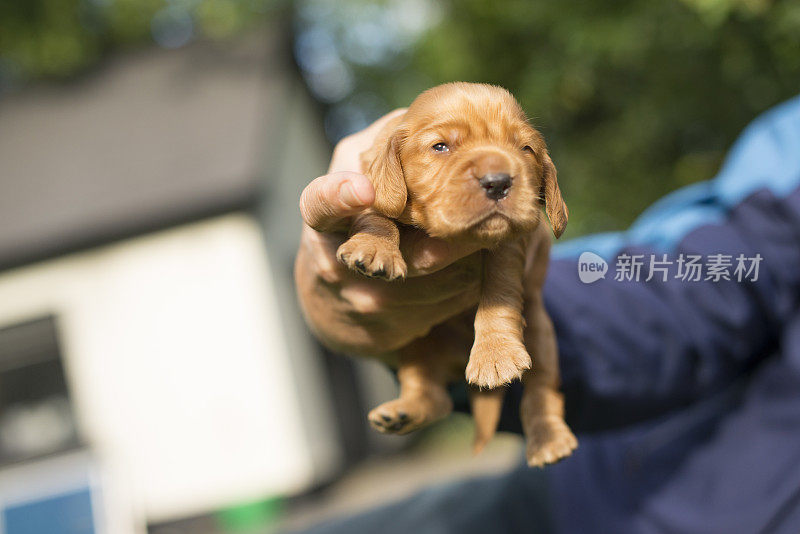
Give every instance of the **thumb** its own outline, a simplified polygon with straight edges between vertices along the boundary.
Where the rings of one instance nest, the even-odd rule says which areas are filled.
[[[304,189],[300,199],[300,208],[301,214],[306,224],[315,230],[322,232],[330,231],[342,225],[347,218],[359,213],[373,204],[375,197],[374,189],[368,178],[361,174],[347,171],[328,174],[315,179]]]

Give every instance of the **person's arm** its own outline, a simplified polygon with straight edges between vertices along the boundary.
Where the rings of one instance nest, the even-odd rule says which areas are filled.
[[[796,98],[761,117],[748,128],[733,149],[716,179],[681,190],[654,205],[626,232],[575,240],[555,249],[544,291],[546,306],[553,319],[559,343],[563,381],[570,423],[579,430],[603,429],[657,415],[711,394],[730,384],[771,353],[781,341],[780,335],[800,300],[800,98]],[[669,265],[669,281],[647,281],[650,253],[660,259],[665,252],[674,263],[681,255],[702,255],[704,264],[712,254],[732,255],[732,275],[739,255],[749,259],[761,256],[757,281],[683,281],[675,278],[678,264]],[[608,262],[609,270],[605,278],[586,285],[578,278],[578,256],[584,251],[595,251]],[[640,281],[616,281],[615,273],[619,255],[645,255]]]

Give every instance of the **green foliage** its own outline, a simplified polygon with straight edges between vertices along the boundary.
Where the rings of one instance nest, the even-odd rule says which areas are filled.
[[[489,82],[505,86],[513,92],[549,142],[572,218],[567,236],[623,228],[647,205],[677,187],[714,176],[728,147],[742,128],[760,112],[800,91],[800,2],[783,0],[621,0],[610,2],[575,0],[451,0],[438,19],[405,54],[399,54],[394,63],[377,66],[354,66],[357,93],[382,95],[388,107],[407,105],[418,91],[441,82],[456,80]]]
[[[23,80],[34,78],[62,78],[73,74],[90,65],[106,52],[122,47],[162,40],[162,46],[178,46],[198,36],[219,39],[234,35],[260,19],[267,10],[277,4],[277,0],[1,0],[0,5],[0,79],[11,76]]]
[[[681,186],[713,176],[736,134],[757,114],[800,90],[800,0],[620,0],[603,2],[580,0],[393,0],[295,0],[298,32],[297,59],[314,94],[331,106],[326,121],[332,139],[391,108],[406,105],[421,91],[440,82],[458,80],[490,82],[508,87],[516,95],[549,142],[572,216],[567,235],[624,228],[648,203]],[[110,51],[154,40],[165,47],[180,46],[195,37],[225,38],[256,22],[281,0],[1,0],[0,5],[0,90],[13,79],[64,77],[76,73]]]

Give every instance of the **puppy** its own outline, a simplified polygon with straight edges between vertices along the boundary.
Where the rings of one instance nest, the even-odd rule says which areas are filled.
[[[556,171],[541,134],[529,124],[520,106],[509,92],[497,86],[466,83],[450,83],[428,90],[415,99],[404,115],[396,118],[379,133],[372,148],[362,154],[362,165],[374,186],[376,199],[372,208],[355,217],[348,240],[337,251],[338,260],[362,274],[391,281],[405,277],[407,268],[399,248],[399,224],[419,227],[432,236],[453,242],[466,241],[481,249],[482,263],[481,292],[477,310],[433,328],[427,335],[400,349],[397,360],[400,397],[371,410],[368,421],[379,431],[404,434],[448,415],[453,407],[445,386],[463,375],[466,354],[466,380],[471,386],[472,411],[476,421],[475,451],[479,451],[494,434],[499,418],[505,385],[520,378],[524,384],[521,412],[529,466],[541,466],[568,456],[578,443],[563,419],[563,401],[559,389],[557,350],[552,324],[543,306],[541,288],[545,277],[551,238],[543,222],[540,207],[544,206],[556,238],[563,233],[569,215],[558,186]],[[473,346],[460,346],[459,339],[471,339],[474,326]],[[533,350],[534,366],[524,343]]]

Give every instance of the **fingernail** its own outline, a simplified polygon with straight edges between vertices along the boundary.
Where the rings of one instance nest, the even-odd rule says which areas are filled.
[[[362,207],[369,204],[369,191],[367,191],[367,184],[359,182],[347,181],[342,186],[340,189],[340,198],[343,203],[352,208]]]

